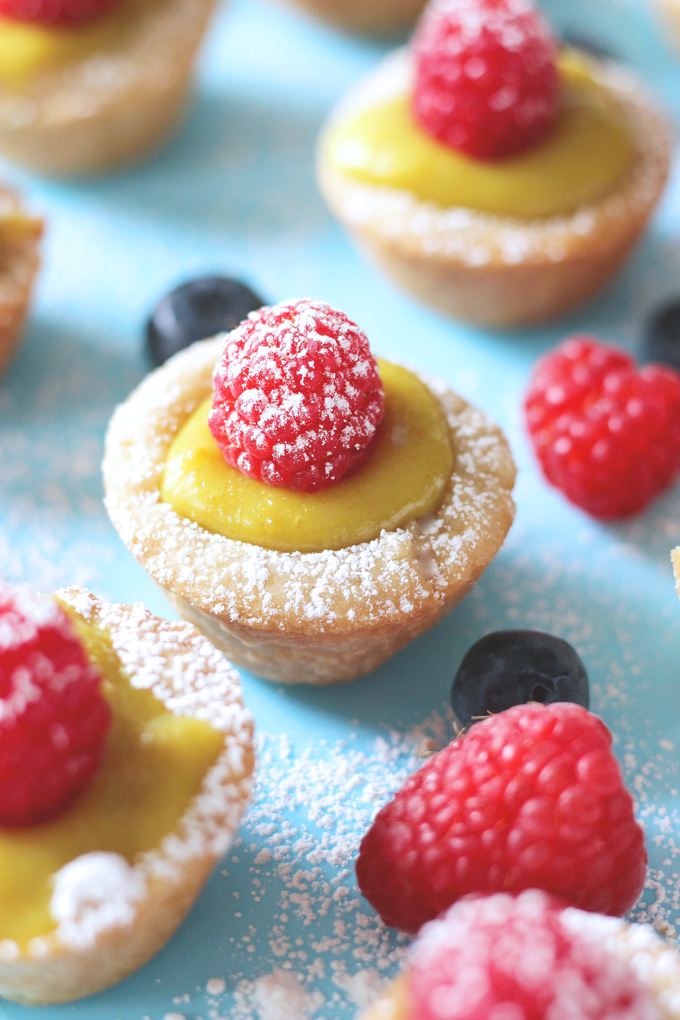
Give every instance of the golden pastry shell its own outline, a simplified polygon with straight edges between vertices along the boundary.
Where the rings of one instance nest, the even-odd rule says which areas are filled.
[[[176,514],[160,497],[162,473],[171,440],[196,406],[212,392],[212,372],[224,342],[224,337],[197,343],[151,374],[115,412],[108,430],[103,468],[107,510],[120,536],[154,580],[161,585],[181,615],[196,625],[233,661],[266,678],[288,683],[322,684],[350,680],[371,671],[415,637],[431,627],[466,595],[503,543],[515,513],[511,495],[515,474],[514,462],[502,433],[486,416],[444,386],[427,382],[445,411],[456,463],[439,511],[369,542],[334,551],[315,553],[281,553],[213,534]]]

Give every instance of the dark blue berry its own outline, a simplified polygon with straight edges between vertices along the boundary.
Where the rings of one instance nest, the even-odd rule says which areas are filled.
[[[566,701],[589,707],[589,691],[587,673],[576,651],[564,640],[539,631],[495,631],[473,645],[466,654],[455,676],[451,692],[451,702],[458,721],[464,727],[480,718],[506,710],[516,705],[531,702],[547,704]]]
[[[564,47],[580,50],[589,55],[602,60],[617,60],[616,55],[605,45],[589,36],[583,35],[576,31],[572,32],[566,32],[562,34],[561,42]]]
[[[644,347],[644,361],[659,362],[669,365],[675,369],[680,371],[680,300],[665,306],[650,319],[645,330]]]
[[[224,277],[207,277],[188,282],[174,289],[161,299],[147,324],[146,333],[148,350],[155,365],[161,365],[172,356],[192,343],[234,329],[249,313],[262,307],[265,303],[256,293],[240,282]]]

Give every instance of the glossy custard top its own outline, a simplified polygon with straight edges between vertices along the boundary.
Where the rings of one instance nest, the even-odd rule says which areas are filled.
[[[45,935],[56,927],[49,909],[54,877],[63,866],[81,854],[96,851],[116,852],[132,863],[136,856],[159,846],[165,836],[175,828],[224,745],[224,735],[205,722],[169,713],[150,691],[132,688],[104,630],[80,620],[69,606],[64,606],[76,627],[91,659],[97,664],[104,678],[104,692],[112,708],[114,720],[104,761],[92,783],[71,807],[50,822],[21,829],[0,829],[0,940],[9,939],[24,947],[33,937]]]
[[[12,90],[21,88],[42,72],[60,67],[74,60],[83,59],[109,46],[114,46],[123,41],[127,34],[134,29],[135,23],[146,6],[158,0],[122,0],[112,11],[87,23],[76,25],[47,27],[0,16],[0,86]]]
[[[439,402],[420,379],[403,368],[378,361],[385,392],[385,415],[373,441],[369,460],[359,472],[319,492],[309,494],[273,487],[248,478],[226,463],[206,424],[212,399],[201,404],[178,433],[167,456],[160,497],[180,515],[219,535],[282,551],[312,552],[343,548],[378,537],[382,530],[392,530],[437,509],[452,471],[453,459],[447,425]]]
[[[524,219],[566,215],[613,192],[634,163],[636,151],[620,104],[591,74],[586,63],[573,53],[564,53],[560,59],[563,88],[563,108],[556,126],[538,146],[517,156],[495,161],[477,160],[452,149],[424,133],[412,119],[409,94],[402,93],[339,118],[331,127],[324,141],[324,156],[339,170],[367,184],[411,191],[419,198],[446,207],[460,206],[481,212]]]

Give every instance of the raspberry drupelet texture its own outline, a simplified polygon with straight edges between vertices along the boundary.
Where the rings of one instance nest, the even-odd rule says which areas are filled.
[[[600,720],[578,705],[561,703],[545,706],[536,703],[518,706],[479,723],[427,762],[379,813],[362,842],[356,868],[359,887],[387,924],[413,933],[466,893],[543,889],[582,909],[620,916],[634,904],[643,887],[647,861],[643,832],[634,817],[632,798],[623,785],[619,766],[611,752],[611,734]]]
[[[227,337],[223,354],[214,372],[214,401],[208,424],[228,463],[249,477],[272,485],[308,492],[316,491],[361,468],[368,456],[368,447],[384,414],[384,394],[377,367],[364,333],[344,314],[319,301],[306,299],[287,302],[255,312]]]
[[[587,337],[569,339],[538,362],[525,399],[526,424],[538,459],[547,480],[560,489],[569,500],[592,515],[603,520],[624,518],[640,511],[675,480],[680,470],[680,373],[664,366],[648,365],[639,370],[626,352]]]
[[[477,158],[498,159],[526,150],[540,141],[555,122],[560,105],[560,83],[556,60],[556,43],[544,20],[527,0],[432,0],[423,14],[414,40],[415,76],[412,113],[423,130],[445,144]]]
[[[54,600],[0,587],[0,825],[21,826],[39,822],[59,813],[85,788],[100,765],[111,720],[110,710],[101,692],[101,676],[86,654],[64,610]]]
[[[608,951],[602,941],[573,923],[567,925],[562,903],[537,890],[528,890],[516,896],[501,893],[463,900],[424,928],[410,955],[409,982],[411,1015],[419,1020],[488,1020],[496,1017],[517,1020],[640,1020],[661,1020],[662,1011],[631,967]]]
[[[0,0],[0,16],[15,20],[44,25],[75,25],[92,21],[106,13],[118,4],[120,0]]]

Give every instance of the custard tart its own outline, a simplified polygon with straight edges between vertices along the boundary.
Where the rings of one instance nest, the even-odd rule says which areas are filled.
[[[214,0],[118,0],[113,9],[82,25],[41,25],[0,18],[0,152],[5,158],[42,173],[60,176],[97,173],[136,161],[160,146],[175,126],[185,107],[196,56],[214,6]]]
[[[493,148],[495,123],[477,133],[472,152],[454,147],[450,139],[469,145],[465,123],[435,137],[417,117],[422,48],[390,54],[331,114],[318,146],[317,179],[327,203],[361,251],[414,297],[451,316],[490,326],[512,327],[550,320],[589,300],[613,278],[642,234],[661,195],[668,174],[670,146],[667,124],[632,73],[614,64],[593,60],[580,53],[564,53],[553,61],[557,80],[552,122],[541,123],[537,138],[517,151]],[[446,97],[427,94],[420,104],[435,111],[437,129],[448,110]],[[497,115],[515,93],[514,78],[488,100]],[[448,1],[424,13],[423,22],[460,5]],[[465,67],[486,62],[476,57],[448,77],[465,77]],[[459,103],[464,110],[475,102],[467,93]]]
[[[359,470],[320,492],[295,492],[243,477],[225,462],[207,426],[217,363],[245,327],[291,311],[292,302],[253,314],[232,334],[193,345],[146,378],[114,415],[107,434],[103,468],[107,510],[121,538],[183,616],[204,632],[231,660],[266,678],[287,683],[325,684],[351,680],[376,668],[405,644],[438,622],[467,594],[503,543],[513,518],[514,463],[502,432],[483,414],[445,386],[394,366],[385,366],[385,416]],[[337,314],[321,303],[304,301],[305,314],[324,321]],[[216,488],[207,482],[214,469],[219,474]]]
[[[55,693],[68,689],[67,724],[54,719],[40,754],[77,753],[65,772],[69,777],[80,767],[95,718],[105,744],[86,785],[45,813],[65,771],[42,769],[37,809],[34,790],[7,791],[6,743],[0,794],[0,904],[0,996],[29,1004],[65,1002],[100,991],[136,970],[163,946],[189,911],[215,863],[233,839],[251,789],[253,767],[252,720],[242,704],[238,677],[223,657],[189,625],[158,619],[141,606],[105,605],[83,589],[71,588],[56,593],[62,620],[49,618],[58,608],[50,598],[39,604],[31,597],[29,613],[20,621],[22,642],[32,629],[51,629],[28,662],[41,661],[42,717],[54,711]],[[108,714],[80,708],[75,683],[91,682],[90,675],[75,677],[76,665],[63,669],[68,643],[53,654],[56,684],[49,688],[44,665],[59,641],[80,644],[102,684]],[[0,649],[12,669],[11,626],[27,600],[24,595],[13,603],[0,597],[4,618]],[[5,685],[3,710],[12,710]],[[12,678],[21,686],[26,670]]]

